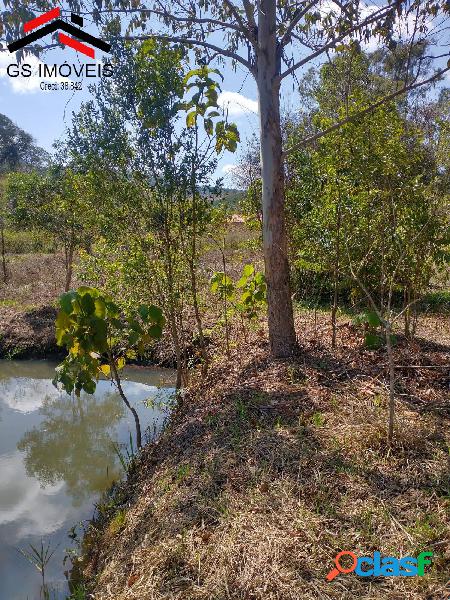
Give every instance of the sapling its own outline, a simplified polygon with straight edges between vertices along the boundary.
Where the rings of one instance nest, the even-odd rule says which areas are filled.
[[[135,310],[129,310],[125,315],[111,298],[95,288],[81,287],[74,291],[67,292],[60,297],[60,308],[56,321],[56,337],[58,345],[67,347],[68,354],[64,361],[57,367],[53,385],[61,384],[65,391],[79,396],[82,390],[89,394],[94,394],[98,379],[102,376],[107,377],[116,388],[122,400],[133,415],[136,428],[137,447],[142,448],[142,437],[138,414],[125,395],[122,385],[120,373],[128,359],[132,359],[139,355],[143,355],[153,341],[161,337],[165,321],[161,309],[153,305],[141,305]]]

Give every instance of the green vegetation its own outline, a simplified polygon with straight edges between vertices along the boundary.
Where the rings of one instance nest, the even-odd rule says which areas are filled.
[[[123,391],[119,374],[128,360],[144,354],[148,346],[152,341],[161,337],[165,321],[161,309],[153,305],[140,305],[136,311],[130,311],[123,315],[118,305],[114,303],[110,297],[103,294],[94,288],[81,287],[76,291],[66,293],[60,297],[60,308],[56,321],[56,337],[58,345],[65,346],[68,351],[68,356],[57,368],[53,383],[56,387],[59,383],[69,395],[73,390],[78,397],[82,390],[89,394],[94,394],[96,387],[96,382],[101,375],[109,378],[116,387],[122,399],[133,415],[136,427],[136,439],[138,448],[142,448],[142,439],[139,418],[135,409],[129,402]]]
[[[19,549],[19,552],[38,570],[41,575],[42,584],[41,585],[41,592],[43,595],[44,600],[50,600],[50,591],[46,583],[46,569],[57,548],[52,549],[49,541],[46,546],[41,538],[41,546],[37,548],[31,544],[29,545],[30,550]]]
[[[63,274],[44,303],[58,306],[55,341],[66,353],[53,381],[69,393],[94,392],[100,376],[111,380],[136,422],[136,449],[115,447],[126,477],[102,503],[87,535],[78,567],[85,579],[71,597],[296,600],[300,598],[438,598],[446,590],[445,538],[448,527],[448,332],[450,234],[449,89],[432,87],[450,67],[434,67],[427,20],[449,14],[448,2],[385,5],[368,16],[356,3],[335,6],[268,1],[177,3],[176,14],[159,3],[143,11],[133,3],[99,1],[92,17],[105,13],[114,77],[101,79],[92,89],[91,99],[78,109],[51,162],[30,168],[30,140],[5,119],[0,125],[10,138],[8,154],[2,157],[0,219],[3,286],[0,307],[7,312],[4,338],[12,335],[8,324],[24,305],[32,266],[50,252]],[[121,387],[121,371],[127,362],[154,359],[177,368],[177,391],[172,418],[158,443],[144,449],[138,415]],[[234,174],[239,192],[224,190],[215,175],[221,158],[240,149],[241,132],[221,108],[222,71],[211,66],[218,54],[247,69],[256,81],[261,134],[242,149]],[[324,568],[340,548],[360,553],[413,554],[431,547],[437,558],[424,577],[391,582],[339,577],[343,585],[326,584]],[[297,82],[293,111],[280,114],[281,82],[302,66],[313,66]],[[395,34],[396,21],[402,15],[416,23],[409,44]],[[387,42],[376,52],[364,52],[362,41]],[[287,50],[298,41],[307,55],[300,59]],[[14,135],[29,149],[23,155],[13,147]],[[127,35],[121,29],[120,12],[127,11]],[[43,440],[30,436],[21,447],[32,447]],[[322,64],[311,62],[327,52],[329,60]],[[10,35],[15,15],[3,26]],[[21,346],[8,345],[9,357]]]

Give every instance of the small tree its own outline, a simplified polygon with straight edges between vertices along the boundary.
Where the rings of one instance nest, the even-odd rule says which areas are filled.
[[[185,54],[180,48],[171,48],[165,41],[149,40],[141,44],[117,44],[112,56],[116,77],[114,82],[103,81],[97,90],[94,101],[84,105],[73,121],[73,125],[67,136],[69,159],[78,168],[89,171],[96,184],[91,186],[90,204],[96,209],[99,230],[107,242],[94,246],[95,260],[101,248],[114,254],[121,249],[124,279],[138,272],[144,285],[133,287],[141,302],[149,296],[165,307],[167,326],[174,347],[177,369],[177,388],[186,382],[189,339],[184,325],[190,304],[193,309],[204,371],[208,362],[199,289],[199,260],[202,242],[211,226],[211,197],[216,190],[209,180],[216,167],[218,153],[235,150],[239,139],[236,125],[223,119],[218,110],[219,74],[204,66],[189,70]],[[106,285],[118,285],[115,272]],[[99,257],[99,278],[104,267],[104,257]]]
[[[85,176],[68,169],[64,170],[58,167],[54,167],[44,175],[38,172],[26,173],[13,173],[6,178],[5,195],[9,206],[11,222],[18,227],[30,230],[40,230],[48,233],[62,245],[64,252],[65,281],[64,288],[66,292],[70,289],[72,281],[74,257],[77,249],[90,244],[90,240],[93,235],[94,221],[92,217],[94,213],[86,200],[88,181]]]
[[[256,271],[254,266],[250,264],[245,265],[243,269],[242,275],[238,281],[234,282],[229,276],[226,271],[226,263],[224,258],[224,271],[215,272],[211,278],[210,283],[211,292],[219,296],[223,306],[223,319],[225,327],[226,345],[228,357],[230,353],[229,328],[230,317],[237,313],[241,317],[242,328],[245,340],[247,341],[247,335],[246,322],[251,323],[257,318],[263,308],[265,308],[267,300],[267,287],[264,274]]]
[[[129,403],[121,384],[120,372],[128,360],[144,354],[151,343],[161,337],[165,321],[161,309],[155,306],[140,305],[137,310],[123,314],[117,304],[108,296],[94,288],[81,287],[76,291],[72,291],[62,295],[59,302],[60,308],[56,321],[56,337],[58,345],[63,346],[69,351],[64,361],[57,368],[53,383],[56,387],[59,383],[67,393],[75,392],[78,396],[82,390],[91,395],[96,391],[96,384],[100,376],[105,376],[115,385],[123,401],[134,417],[136,429],[137,446],[141,449],[142,443],[141,429],[138,415],[134,407]]]
[[[4,190],[5,183],[4,178],[0,178],[0,245],[2,268],[2,275],[3,283],[7,283],[8,276],[7,267],[6,254],[5,233],[5,229],[6,221],[8,214],[7,205]]]
[[[303,85],[304,94],[313,105],[306,121],[323,130],[336,119],[349,117],[348,122],[337,131],[331,132],[307,148],[299,148],[289,156],[287,184],[292,256],[300,274],[306,273],[310,279],[320,281],[333,297],[332,320],[334,345],[336,337],[336,316],[339,289],[351,293],[351,298],[361,298],[361,292],[349,272],[344,244],[346,244],[353,264],[361,264],[363,271],[359,275],[376,300],[385,305],[390,274],[402,255],[396,275],[395,293],[404,292],[405,306],[413,303],[428,286],[446,242],[448,223],[445,217],[445,198],[436,191],[444,178],[438,162],[430,151],[430,144],[424,144],[422,130],[404,115],[404,102],[400,106],[394,102],[378,107],[369,120],[357,117],[367,104],[392,85],[392,81],[379,73],[379,66],[373,57],[353,48],[340,53],[317,73],[311,73]],[[291,124],[291,137],[294,141],[305,136],[305,122],[303,116],[298,124]],[[404,312],[406,333],[409,333],[409,309]]]

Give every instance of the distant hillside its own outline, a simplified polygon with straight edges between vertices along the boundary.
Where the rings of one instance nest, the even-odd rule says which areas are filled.
[[[240,190],[228,188],[224,188],[221,193],[219,197],[215,200],[215,204],[225,204],[231,208],[237,208],[240,200],[242,199],[245,194],[244,190]]]

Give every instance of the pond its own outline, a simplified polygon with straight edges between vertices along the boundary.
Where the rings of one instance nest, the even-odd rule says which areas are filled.
[[[93,516],[97,499],[123,474],[120,457],[130,445],[130,435],[135,439],[134,419],[109,381],[100,381],[94,396],[83,394],[78,398],[56,390],[51,382],[56,364],[48,361],[0,361],[0,600],[35,600],[41,597],[41,575],[21,552],[32,553],[30,544],[39,550],[43,547],[54,553],[46,569],[46,579],[52,600],[66,597],[67,589],[64,574],[63,559],[71,543],[68,533],[71,528]],[[173,397],[174,375],[172,371],[152,368],[130,367],[125,370],[123,386],[126,395],[139,414],[142,429],[151,437],[160,430],[167,415],[169,400]]]

